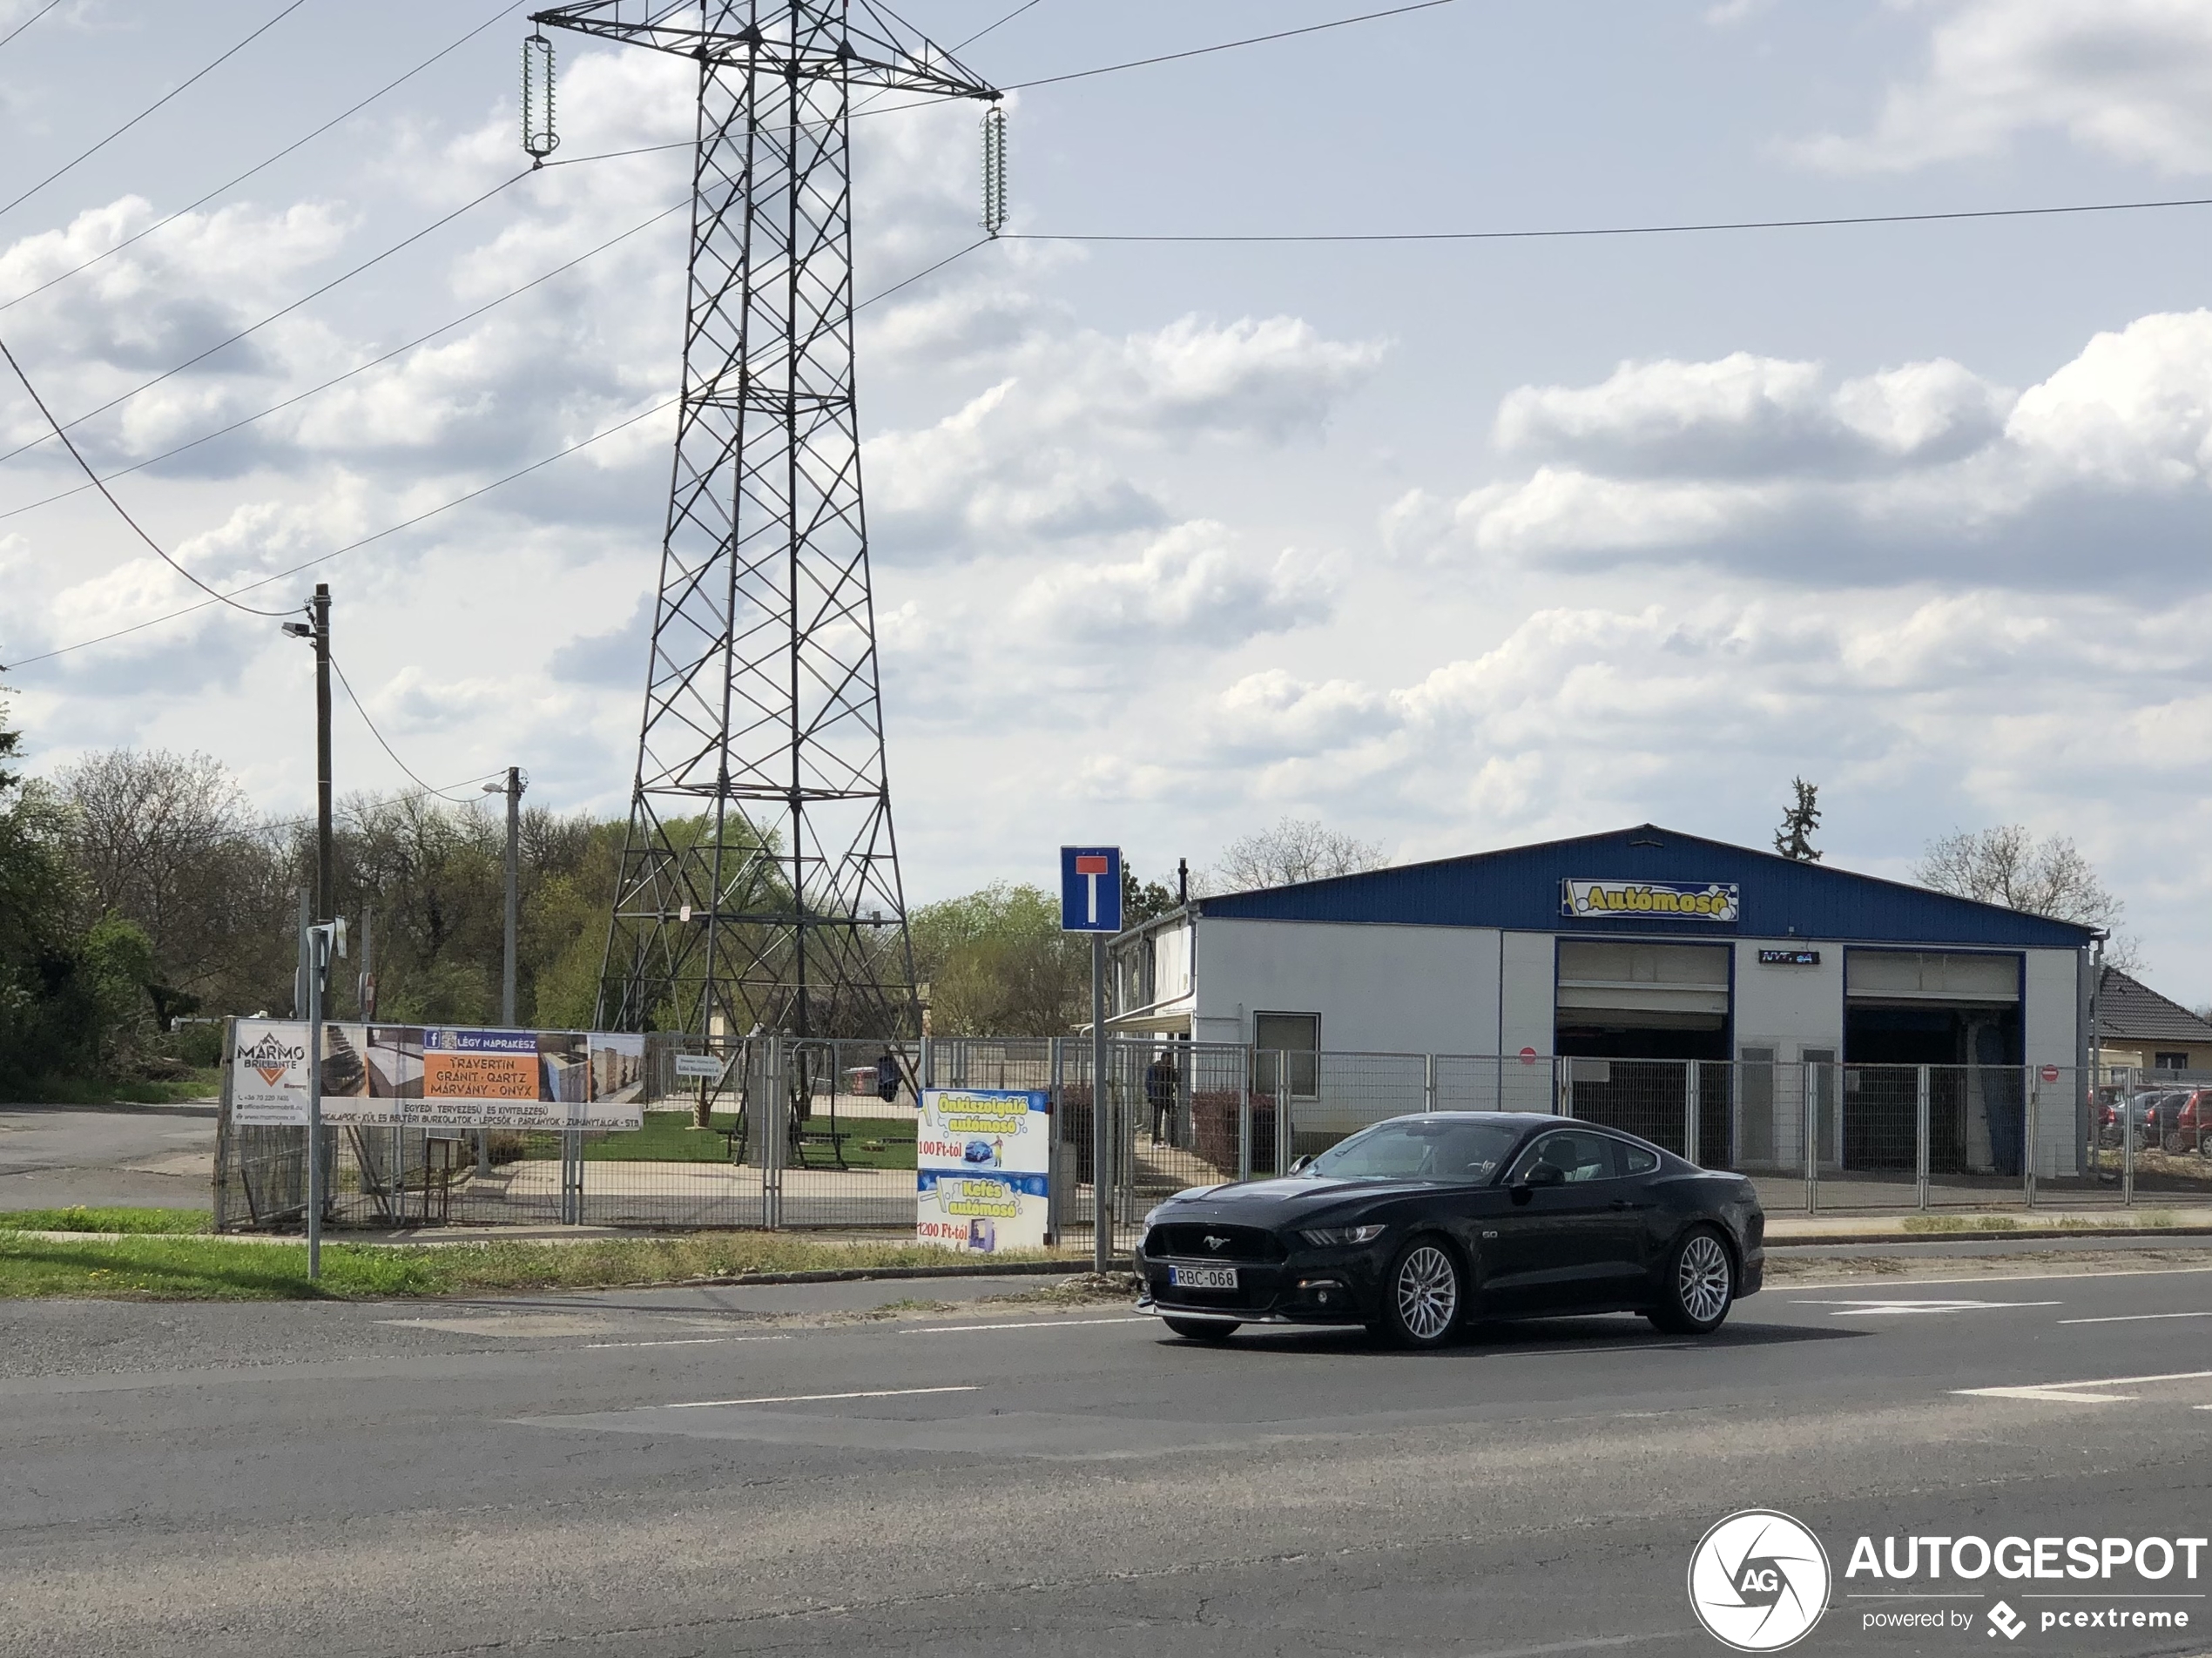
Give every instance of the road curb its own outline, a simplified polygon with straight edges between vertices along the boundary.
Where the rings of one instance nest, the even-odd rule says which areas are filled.
[[[1088,1276],[1089,1269],[1081,1261],[1059,1262],[984,1263],[946,1266],[826,1269],[670,1280],[664,1287],[746,1287],[761,1285],[1028,1276]],[[1133,1271],[1133,1261],[1124,1257],[1109,1264],[1109,1271]]]
[[[1770,1250],[1798,1247],[1823,1247],[1858,1244],[1939,1244],[1957,1242],[2034,1241],[2084,1238],[2176,1237],[2212,1236],[2212,1226],[2143,1226],[2055,1229],[1987,1229],[1932,1231],[1865,1233],[1822,1233],[1766,1237],[1765,1245]]]

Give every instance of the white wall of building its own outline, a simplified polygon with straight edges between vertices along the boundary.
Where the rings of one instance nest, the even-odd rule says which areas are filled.
[[[1797,938],[1761,940],[1746,938],[1736,941],[1734,1037],[1739,1056],[1743,1047],[1773,1047],[1777,1063],[1800,1062],[1806,1047],[1825,1051],[1832,1059],[1841,1056],[1844,1031],[1844,949],[1835,945],[1817,946]],[[1758,959],[1761,950],[1799,950],[1815,948],[1822,958],[1817,966],[1762,965]]]
[[[1254,920],[1208,917],[1197,928],[1195,972],[1200,1039],[1251,1041],[1254,1012],[1314,1013],[1321,1016],[1320,1044],[1327,1052],[1495,1053],[1499,1012],[1500,933],[1494,929]],[[1549,1049],[1550,939],[1538,937],[1545,953],[1543,1050]]]
[[[2073,1174],[2080,1159],[2076,1148],[2080,1100],[2087,1084],[2075,1068],[2080,1057],[2077,1045],[2081,1035],[2080,958],[2078,951],[2027,950],[2023,976],[2023,1058],[2030,1067],[2059,1066],[2062,1082],[2054,1086],[2038,1084],[2035,1169],[2042,1175]]]

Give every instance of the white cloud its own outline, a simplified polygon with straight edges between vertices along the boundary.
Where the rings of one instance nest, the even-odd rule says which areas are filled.
[[[1207,641],[1217,646],[1327,620],[1331,604],[1331,583],[1311,562],[1289,550],[1271,558],[1244,553],[1224,525],[1199,521],[1178,526],[1155,539],[1133,559],[1096,563],[1069,563],[1034,578],[1017,596],[1012,609],[1016,620],[1051,637],[1070,642],[1123,644],[1171,641]]]
[[[1898,172],[1938,162],[2000,155],[2024,133],[2056,129],[2083,147],[2174,174],[2212,171],[2212,9],[2193,0],[1970,0],[1947,7],[1930,34],[1927,66],[1917,78],[1892,85],[1871,131],[1857,136],[1826,134],[1792,147],[1811,165],[1838,172]]]
[[[2202,590],[2209,575],[2196,549],[2212,522],[2212,312],[2155,314],[2092,339],[2074,360],[2017,396],[1943,359],[1836,381],[1818,365],[1735,354],[1712,362],[1628,364],[1597,386],[1523,388],[1503,399],[1495,430],[1504,456],[1541,462],[1447,502],[1426,491],[1408,492],[1384,514],[1383,536],[1395,551],[1415,557],[1448,556],[1454,548],[1511,560],[1582,568],[1650,561],[1713,563],[1811,587],[1939,576],[1966,583],[2101,587],[2135,579]]]

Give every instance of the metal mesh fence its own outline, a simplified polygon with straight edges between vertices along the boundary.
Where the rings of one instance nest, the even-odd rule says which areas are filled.
[[[915,1220],[916,1089],[927,1086],[1043,1090],[1052,1109],[1051,1230],[1059,1243],[1089,1241],[1096,1193],[1092,1129],[1095,1099],[1109,1112],[1109,1196],[1120,1243],[1161,1198],[1192,1186],[1272,1176],[1377,1121],[1427,1110],[1507,1109],[1573,1116],[1630,1132],[1703,1164],[1750,1175],[1770,1210],[2212,1202],[2212,1075],[1987,1066],[1928,1067],[1396,1054],[1282,1053],[1238,1045],[1116,1039],[1101,1089],[1095,1087],[1088,1039],[939,1039],[930,1042],[772,1039],[730,1044],[718,1080],[678,1078],[676,1056],[705,1049],[698,1038],[653,1035],[636,1086],[640,1131],[542,1134],[337,1126],[322,1131],[327,1223],[340,1227],[591,1224],[655,1229],[828,1227],[910,1233]],[[226,1102],[219,1127],[213,1199],[219,1230],[295,1227],[305,1219],[307,1130],[233,1125]]]

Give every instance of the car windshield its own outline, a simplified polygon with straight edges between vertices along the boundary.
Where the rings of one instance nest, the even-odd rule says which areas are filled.
[[[1518,1138],[1520,1130],[1505,1124],[1447,1120],[1389,1122],[1360,1132],[1317,1156],[1303,1173],[1318,1177],[1340,1179],[1418,1179],[1476,1183],[1491,1178]]]

